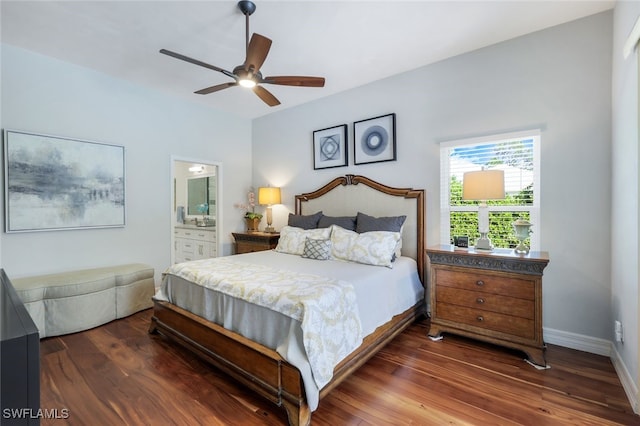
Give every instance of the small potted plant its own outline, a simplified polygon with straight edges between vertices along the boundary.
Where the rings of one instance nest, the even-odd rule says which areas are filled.
[[[247,232],[258,232],[258,227],[263,215],[255,212],[255,191],[251,187],[247,195],[247,204],[238,203],[234,206],[245,211],[244,217],[246,222]]]

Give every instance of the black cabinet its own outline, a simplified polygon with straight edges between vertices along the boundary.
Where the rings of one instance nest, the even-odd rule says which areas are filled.
[[[0,268],[0,335],[1,341],[0,352],[0,402],[1,406],[0,421],[3,425],[39,425],[40,391],[39,334],[38,330],[12,285],[4,270]]]

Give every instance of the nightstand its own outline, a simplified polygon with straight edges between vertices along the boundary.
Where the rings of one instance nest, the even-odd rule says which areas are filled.
[[[547,252],[532,252],[521,256],[508,249],[495,249],[487,252],[462,249],[447,245],[429,247],[426,251],[430,264],[429,280],[430,284],[431,324],[429,336],[438,338],[444,331],[520,350],[526,353],[530,362],[542,366],[546,365],[542,326],[542,273],[549,261]]]
[[[232,233],[235,240],[235,254],[239,254],[273,249],[277,246],[280,235],[279,233],[251,232],[245,233]]]

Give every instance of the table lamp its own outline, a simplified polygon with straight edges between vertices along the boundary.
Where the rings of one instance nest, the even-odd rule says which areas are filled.
[[[462,199],[479,201],[478,208],[478,225],[480,236],[474,247],[479,250],[492,250],[493,247],[488,236],[489,230],[489,214],[486,202],[488,200],[505,199],[504,182],[504,171],[500,170],[482,170],[463,173],[463,190]]]
[[[280,188],[274,187],[260,187],[258,193],[258,203],[261,205],[267,205],[266,212],[267,227],[265,228],[264,232],[272,233],[276,232],[272,224],[272,204],[281,204],[281,193]]]

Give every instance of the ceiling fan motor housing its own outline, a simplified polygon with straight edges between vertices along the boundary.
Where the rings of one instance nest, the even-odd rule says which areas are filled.
[[[256,8],[255,4],[251,1],[246,0],[242,0],[238,2],[238,6],[241,11],[244,15],[251,16],[249,15],[253,14],[256,9]]]

